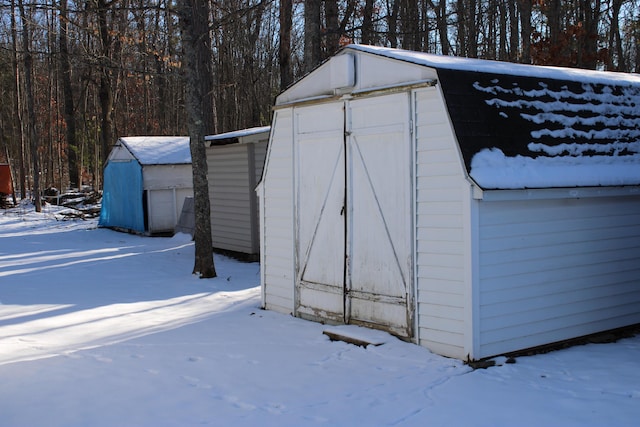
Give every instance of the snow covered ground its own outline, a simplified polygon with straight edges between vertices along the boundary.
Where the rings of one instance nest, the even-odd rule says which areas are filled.
[[[431,354],[426,349],[388,337],[383,345],[364,348],[342,342],[332,342],[322,332],[325,326],[260,309],[259,265],[215,256],[218,278],[204,281],[191,275],[194,248],[188,237],[148,238],[97,228],[97,220],[61,221],[56,208],[46,207],[40,215],[24,207],[0,212],[0,426],[297,426],[637,426],[640,421],[640,335],[611,344],[592,344],[519,359],[514,363],[474,371],[461,362]]]

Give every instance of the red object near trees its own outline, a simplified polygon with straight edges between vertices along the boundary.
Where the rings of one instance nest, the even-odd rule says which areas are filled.
[[[8,195],[13,193],[12,181],[11,172],[9,164],[0,164],[0,192]]]

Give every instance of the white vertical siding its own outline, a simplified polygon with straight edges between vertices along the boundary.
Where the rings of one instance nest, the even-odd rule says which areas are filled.
[[[624,326],[640,322],[640,195],[570,199],[493,201],[479,202],[480,222],[480,358]]]
[[[436,87],[419,90],[415,93],[416,117],[416,245],[418,321],[420,344],[439,354],[463,359],[469,350],[465,346],[465,322],[468,316],[467,298],[469,259],[469,184],[465,179],[460,157],[440,93]]]
[[[173,232],[177,221],[175,210],[174,190],[170,189],[157,189],[147,191],[148,201],[148,232],[151,234]]]
[[[291,108],[277,110],[274,115],[270,142],[262,181],[261,214],[261,233],[263,237],[261,244],[261,258],[263,301],[264,308],[284,313],[291,313],[294,309],[294,277],[293,194],[293,112]]]
[[[181,164],[169,165],[148,165],[143,167],[143,187],[147,192],[147,212],[148,230],[149,234],[172,233],[178,221],[185,197],[193,196],[192,181],[192,164]]]
[[[258,254],[260,250],[260,210],[256,192],[256,188],[261,179],[265,161],[268,144],[268,132],[263,140],[251,144],[249,148],[250,152],[249,159],[253,169],[249,174],[250,196],[252,216],[251,229],[252,249],[253,253]]]

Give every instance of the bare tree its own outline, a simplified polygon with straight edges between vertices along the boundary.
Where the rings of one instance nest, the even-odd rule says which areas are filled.
[[[20,19],[22,23],[22,42],[23,40],[25,87],[26,105],[28,117],[28,136],[30,141],[31,157],[33,177],[33,193],[35,212],[41,212],[42,208],[40,193],[40,172],[38,152],[38,136],[36,124],[37,120],[35,109],[33,77],[33,58],[30,45],[31,44],[30,37],[31,30],[28,23],[29,21],[26,15],[23,0],[18,0],[18,5],[20,13]]]
[[[14,85],[14,106],[19,136],[19,177],[21,193],[21,198],[26,198],[27,194],[27,181],[25,145],[26,145],[25,136],[25,127],[23,111],[22,92],[22,86],[20,76],[20,63],[18,59],[18,43],[15,0],[11,0],[11,29],[12,51],[12,57],[14,77],[13,81]]]
[[[320,63],[321,59],[321,0],[304,0],[304,72],[310,72],[314,67]]]
[[[280,89],[283,90],[287,88],[293,81],[293,71],[291,61],[291,40],[292,24],[293,4],[293,0],[280,0],[279,21],[279,57],[280,79]]]
[[[100,110],[101,130],[100,134],[101,142],[101,156],[102,160],[106,159],[109,154],[110,147],[114,142],[113,124],[114,92],[112,80],[113,68],[111,62],[111,55],[115,49],[115,45],[119,43],[109,22],[108,14],[108,10],[115,6],[116,0],[96,0],[96,12],[98,20],[98,28],[100,32],[101,51],[99,59],[100,65],[100,80],[98,93],[98,97],[100,101]]]
[[[361,40],[363,44],[371,44],[374,39],[373,16],[373,12],[374,0],[365,0],[365,5],[363,11],[362,35]]]
[[[59,11],[59,47],[60,53],[59,58],[61,74],[64,109],[64,117],[66,125],[66,141],[67,145],[66,149],[69,172],[69,178],[70,186],[76,185],[79,189],[82,185],[80,167],[81,163],[78,158],[79,149],[77,141],[75,111],[73,93],[71,79],[71,65],[68,46],[68,32],[69,28],[68,15],[68,0],[60,0]]]
[[[609,50],[611,59],[608,65],[609,69],[611,69],[619,71],[625,69],[625,59],[622,46],[622,40],[619,23],[620,17],[620,12],[625,0],[612,0],[609,36]],[[613,63],[615,58],[615,64]]]
[[[184,61],[183,70],[185,80],[187,120],[190,139],[190,146],[192,161],[194,196],[195,222],[194,236],[195,246],[195,259],[193,274],[199,274],[199,278],[211,278],[216,277],[213,255],[208,185],[206,156],[204,138],[212,130],[212,99],[211,41],[209,30],[209,21],[210,11],[208,2],[197,0],[177,0],[177,7],[181,31]]]
[[[517,2],[520,14],[521,30],[521,38],[522,44],[520,62],[523,63],[531,63],[531,48],[532,26],[531,18],[532,16],[532,0],[517,0]]]
[[[389,43],[392,48],[396,48],[398,45],[398,24],[399,4],[400,6],[399,0],[387,0],[387,25],[388,29],[387,34],[387,38]]]

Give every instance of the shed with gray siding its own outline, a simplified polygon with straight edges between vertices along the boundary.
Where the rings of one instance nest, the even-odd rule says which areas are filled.
[[[262,303],[265,308],[317,321],[363,325],[385,330],[444,355],[470,361],[611,329],[640,323],[640,77],[634,75],[523,65],[449,57],[371,46],[349,45],[277,97],[264,173],[260,186]]]
[[[255,189],[262,173],[269,135],[270,127],[257,127],[209,136],[205,137],[207,157],[211,218],[212,240],[215,249],[245,258],[258,260],[259,250],[259,228],[258,203]]]

